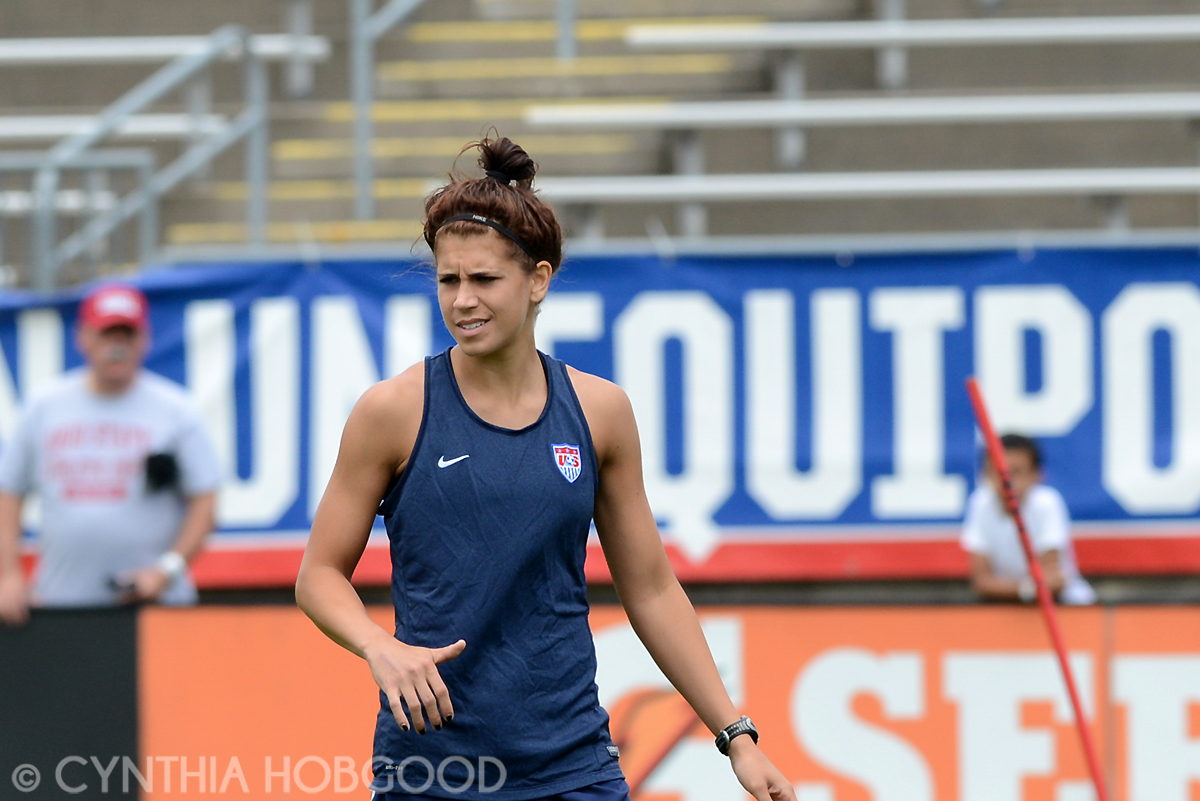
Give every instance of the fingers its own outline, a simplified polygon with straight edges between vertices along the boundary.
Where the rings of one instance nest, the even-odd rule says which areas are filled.
[[[29,614],[27,605],[18,602],[10,606],[7,605],[0,607],[0,620],[5,624],[13,627],[22,626],[28,621]]]
[[[410,727],[407,716],[401,703],[401,695],[397,692],[388,692],[387,696],[392,713],[398,725],[402,731],[408,731]]]
[[[454,713],[453,708],[447,688],[438,675],[435,683],[431,682],[431,689],[432,689],[443,718],[447,721],[452,721]]]
[[[454,712],[449,693],[437,669],[437,663],[455,658],[465,649],[465,641],[460,640],[451,645],[437,649],[432,649],[398,645],[400,650],[396,652],[383,651],[367,657],[377,682],[384,692],[399,727],[404,731],[415,729],[420,734],[425,734],[429,728],[440,730],[445,723],[453,719]]]
[[[24,625],[29,620],[29,595],[26,587],[20,578],[14,579],[0,578],[0,621],[6,625],[15,627]]]
[[[437,698],[427,684],[418,684],[416,688],[421,705],[423,709],[425,718],[432,727],[436,730],[442,729],[442,718],[439,712],[438,707]]]
[[[441,648],[431,649],[431,653],[434,663],[437,664],[453,659],[461,654],[466,646],[465,640],[461,639],[450,645]]]
[[[403,697],[411,716],[414,728],[421,734],[425,734],[429,725],[435,730],[441,730],[444,720],[453,719],[453,709],[450,703],[449,694],[436,669],[430,664],[425,675],[418,677],[414,682],[404,685]]]

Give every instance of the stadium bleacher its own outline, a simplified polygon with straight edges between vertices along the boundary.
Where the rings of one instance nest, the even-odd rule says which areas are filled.
[[[460,148],[492,126],[523,141],[537,155],[550,190],[558,179],[650,176],[678,172],[756,176],[802,171],[805,175],[906,173],[977,170],[984,179],[998,171],[1192,167],[1196,158],[1195,133],[1186,103],[1200,48],[1188,33],[1120,44],[996,44],[986,47],[840,48],[806,49],[801,72],[787,84],[789,57],[777,46],[665,46],[652,36],[675,25],[703,25],[719,36],[780,24],[833,23],[845,32],[876,18],[920,22],[1053,18],[1053,25],[1101,16],[1170,14],[1188,10],[1176,2],[1034,3],[913,0],[866,5],[838,0],[727,2],[577,3],[576,58],[556,58],[555,4],[549,0],[464,0],[419,4],[411,18],[381,37],[376,50],[372,145],[375,210],[371,219],[355,218],[353,106],[349,99],[347,5],[270,2],[215,4],[169,16],[145,0],[121,0],[122,20],[59,21],[56,7],[26,2],[12,3],[6,33],[12,40],[79,36],[195,37],[231,20],[278,41],[305,31],[332,42],[332,57],[315,65],[310,92],[300,98],[286,65],[272,74],[270,183],[267,240],[279,247],[312,242],[324,247],[409,245],[418,232],[422,196]],[[712,202],[681,211],[667,198],[631,204],[581,204],[562,196],[570,233],[590,241],[668,236],[791,237],[919,232],[1077,231],[1177,229],[1195,225],[1198,205],[1190,186],[1161,189],[1146,172],[1126,196],[1121,179],[1094,193],[1078,180],[1061,193],[928,197],[895,204],[892,191],[830,201],[820,192]],[[4,65],[17,80],[0,89],[0,133],[45,139],[98,111],[149,70],[148,66],[110,63],[69,81],[64,64]],[[174,260],[248,242],[241,156],[233,151],[168,196],[162,205],[160,243]],[[188,136],[186,99],[145,118],[161,161]],[[1087,106],[1101,89],[1123,95],[1129,108],[1096,125],[1070,105]],[[236,95],[234,76],[217,73],[211,117],[218,118]],[[6,227],[4,260],[19,263],[24,232],[19,220]],[[787,112],[804,122],[803,131],[769,115]],[[29,190],[14,176],[5,189]],[[106,268],[130,262],[129,249]]]

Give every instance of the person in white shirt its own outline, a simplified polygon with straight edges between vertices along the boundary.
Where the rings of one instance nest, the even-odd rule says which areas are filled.
[[[1040,450],[1032,439],[1015,433],[1000,437],[1009,467],[1012,487],[1048,587],[1060,603],[1075,605],[1096,603],[1096,596],[1092,588],[1079,574],[1070,535],[1070,517],[1065,501],[1057,490],[1042,483]],[[1036,587],[1031,576],[1015,523],[1004,506],[998,474],[987,459],[983,470],[986,480],[975,489],[968,501],[961,543],[970,556],[970,578],[973,589],[985,600],[1033,602],[1036,598]]]
[[[216,453],[203,427],[200,414],[181,387],[141,367],[150,342],[146,296],[132,287],[109,285],[92,292],[81,304],[76,339],[87,366],[67,373],[28,402],[13,435],[0,456],[0,623],[19,626],[27,620],[30,606],[85,607],[149,601],[171,604],[196,603],[197,592],[186,567],[214,526],[215,494],[221,479]],[[36,582],[30,587],[20,567],[21,513],[25,496],[33,493],[40,497],[42,517],[37,543],[40,553]]]

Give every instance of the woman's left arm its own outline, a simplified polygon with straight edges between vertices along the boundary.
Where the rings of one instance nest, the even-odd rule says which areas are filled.
[[[599,485],[595,503],[595,522],[614,585],[633,628],[661,670],[714,735],[740,718],[723,684],[692,605],[669,565],[643,486],[640,443],[633,411],[626,394],[613,384],[578,373],[575,382],[590,425],[600,467]],[[749,736],[738,736],[729,743],[732,766],[741,784],[759,801],[795,801],[794,788],[768,760]]]

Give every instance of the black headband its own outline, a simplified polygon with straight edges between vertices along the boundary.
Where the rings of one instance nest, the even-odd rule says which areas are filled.
[[[453,216],[443,221],[439,231],[449,223],[457,221],[471,221],[486,225],[517,244],[534,262],[542,261],[534,252],[517,234],[501,224],[482,215],[467,213]]]
[[[504,185],[510,185],[512,181],[512,178],[504,172],[493,170],[485,170],[485,174],[490,178]]]

